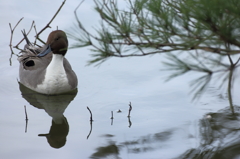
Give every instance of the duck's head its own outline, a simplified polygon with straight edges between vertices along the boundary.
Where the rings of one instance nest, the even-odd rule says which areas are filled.
[[[44,50],[36,56],[40,57],[44,56],[49,53],[52,52],[54,54],[60,54],[64,56],[66,54],[68,47],[68,42],[67,37],[64,31],[58,30],[51,32],[48,37],[48,39],[46,43],[47,46],[45,50]]]

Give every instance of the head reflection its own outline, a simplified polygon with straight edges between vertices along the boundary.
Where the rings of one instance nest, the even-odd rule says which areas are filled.
[[[66,142],[66,140],[69,130],[69,126],[67,120],[67,119],[63,114],[65,110],[73,99],[74,99],[77,93],[77,89],[68,93],[59,95],[46,95],[37,93],[29,89],[20,83],[19,82],[19,86],[21,93],[22,91],[22,97],[26,100],[33,106],[40,109],[44,109],[47,114],[52,117],[52,124],[48,134],[40,134],[37,136],[46,137],[47,140],[50,146],[54,148],[60,148],[64,146]]]
[[[66,118],[64,116],[61,123],[56,123],[53,119],[52,121],[52,125],[48,134],[40,134],[37,136],[44,136],[46,137],[48,142],[51,147],[56,148],[60,148],[64,146],[66,142],[66,138],[68,134],[69,130],[69,126]]]

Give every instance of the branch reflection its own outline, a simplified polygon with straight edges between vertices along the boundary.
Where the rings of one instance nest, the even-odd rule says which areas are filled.
[[[92,130],[92,120],[90,120],[90,128],[89,133],[87,137],[87,140],[91,134]]]
[[[208,158],[215,159],[230,159],[237,158],[239,157],[240,143],[239,135],[240,133],[240,117],[239,115],[240,109],[239,105],[234,107],[235,112],[233,115],[232,110],[230,107],[225,107],[227,108],[217,111],[219,112],[210,113],[206,114],[204,118],[200,120],[199,125],[200,130],[199,130],[201,137],[200,142],[201,140],[200,146],[197,148],[190,149],[185,152],[185,153],[178,157],[180,159],[189,159],[187,158],[202,159]]]
[[[107,143],[96,148],[95,152],[89,157],[93,159],[98,159],[113,158],[120,159],[120,152],[124,151],[124,149],[129,153],[135,153],[133,154],[140,153],[144,153],[149,152],[163,148],[162,144],[166,143],[172,136],[175,130],[171,129],[172,130],[168,130],[151,134],[146,134],[148,135],[141,136],[133,140],[127,140],[123,142],[118,142],[114,139],[115,135],[111,134],[105,134],[101,136],[101,137],[105,138],[106,142]]]

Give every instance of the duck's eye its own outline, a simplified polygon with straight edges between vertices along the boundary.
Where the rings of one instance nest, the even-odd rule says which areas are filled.
[[[30,67],[35,65],[34,61],[32,60],[30,60],[24,63],[26,65],[24,66]]]
[[[61,38],[57,37],[56,40],[59,40]]]

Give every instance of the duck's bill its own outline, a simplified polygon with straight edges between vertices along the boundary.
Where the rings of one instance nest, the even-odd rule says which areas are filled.
[[[38,134],[38,136],[49,136],[49,134]]]
[[[46,55],[52,51],[50,45],[48,45],[48,47],[37,55],[37,57],[42,57]]]

